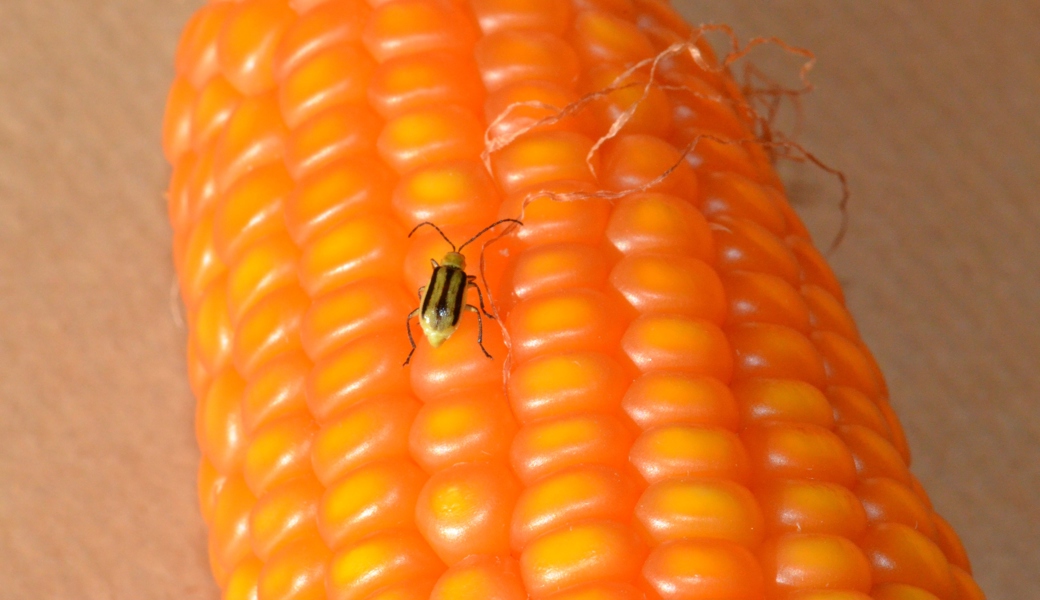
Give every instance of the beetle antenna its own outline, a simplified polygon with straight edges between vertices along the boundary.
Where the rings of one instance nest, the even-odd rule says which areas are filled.
[[[480,231],[459,247],[458,252],[460,252],[464,247],[473,242],[485,233],[498,225],[506,222],[510,222],[518,224],[522,226],[523,224],[520,220],[509,218],[504,218],[489,225]]]
[[[428,221],[425,221],[415,226],[412,231],[408,235],[410,238],[416,231],[422,227],[427,225],[434,228],[449,245],[451,245],[453,252],[457,251],[455,246],[442,230],[438,226],[433,223]]]

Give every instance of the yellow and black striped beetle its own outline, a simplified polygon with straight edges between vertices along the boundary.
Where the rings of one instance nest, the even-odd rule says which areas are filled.
[[[418,317],[421,328],[430,345],[436,348],[445,342],[458,328],[463,309],[475,312],[478,319],[478,345],[488,358],[493,358],[482,345],[482,322],[481,311],[491,319],[496,318],[486,310],[480,288],[475,282],[476,277],[465,272],[466,264],[462,251],[465,247],[496,226],[508,222],[524,225],[520,220],[506,218],[499,220],[484,228],[463,244],[457,248],[438,226],[428,221],[420,223],[409,233],[409,238],[424,225],[435,229],[452,248],[443,258],[440,264],[431,258],[433,270],[429,284],[419,289],[420,307],[410,313],[405,321],[411,349],[403,365],[407,365],[416,349],[416,344],[412,334],[410,322],[413,317]],[[464,301],[466,292],[471,287],[477,291],[480,310]]]

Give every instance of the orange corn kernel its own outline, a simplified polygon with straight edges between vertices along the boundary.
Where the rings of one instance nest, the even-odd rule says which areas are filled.
[[[841,427],[838,432],[852,453],[857,466],[857,472],[861,478],[880,477],[887,477],[908,485],[910,481],[910,472],[903,458],[889,441],[871,429],[855,425]]]
[[[467,597],[481,598],[483,600],[527,600],[527,595],[520,579],[518,566],[514,559],[483,555],[474,555],[460,561],[443,574],[430,594],[429,600],[454,600]]]
[[[635,509],[635,515],[651,540],[658,545],[672,540],[695,539],[715,539],[731,541],[751,548],[756,548],[763,538],[763,519],[754,496],[747,488],[731,482],[690,479],[671,479],[659,481],[647,488]]]
[[[381,63],[391,58],[433,50],[454,50],[467,51],[472,49],[475,38],[470,23],[449,4],[426,0],[400,0],[379,5],[369,18],[363,33],[362,38],[369,52]]]
[[[451,104],[475,110],[481,106],[481,100],[485,94],[473,58],[460,53],[441,51],[402,55],[377,66],[368,90],[368,97],[377,112],[387,118],[410,110],[432,105]]]
[[[519,303],[513,310],[509,318],[509,326],[514,332],[512,339],[512,352],[515,360],[520,361],[549,353],[595,350],[601,345],[615,343],[622,333],[616,318],[612,312],[607,297],[602,293],[579,289],[579,290],[543,295]]]
[[[728,382],[733,374],[733,362],[730,349],[730,343],[721,329],[711,321],[674,315],[645,315],[636,319],[624,334],[621,345],[629,359],[643,372],[654,370],[675,370],[688,371],[717,378],[721,381]]]
[[[405,223],[412,225],[427,221],[437,223],[441,228],[473,223],[483,224],[492,221],[498,202],[497,192],[492,181],[481,164],[476,161],[460,161],[443,163],[416,169],[401,179],[394,191],[392,201],[397,214]]]
[[[418,109],[397,116],[387,122],[377,142],[377,147],[381,158],[402,175],[416,168],[442,162],[458,160],[479,156],[483,147],[481,126],[471,112],[456,106],[448,105]]]
[[[185,77],[193,87],[200,88],[218,72],[217,38],[228,19],[229,15],[234,7],[227,3],[213,3],[204,6],[192,16],[186,25],[176,51],[175,64],[176,72]]]
[[[744,446],[736,435],[727,430],[674,425],[650,429],[637,439],[633,445],[630,456],[631,463],[647,482],[651,483],[674,478],[685,478],[726,479],[746,484],[750,478],[749,460]]]
[[[517,241],[525,247],[556,243],[575,243],[595,245],[600,241],[610,215],[611,206],[608,201],[595,198],[585,198],[581,196],[593,189],[588,182],[577,179],[547,186],[535,185],[531,188],[519,190],[507,197],[500,210],[500,215],[522,213],[525,225],[515,233]],[[555,194],[573,194],[579,197],[569,200],[557,200]],[[581,166],[582,172],[589,173],[587,166]]]
[[[370,535],[386,530],[408,527],[413,523],[415,505],[427,477],[419,468],[405,459],[387,459],[367,463],[359,468],[350,471],[327,487],[321,500],[316,517],[316,524],[325,542],[331,547],[340,547],[358,542]]]
[[[381,589],[396,585],[414,584],[428,577],[435,577],[444,567],[426,543],[417,533],[396,532],[370,536],[355,544],[346,546],[329,559],[326,585],[330,600],[365,600]]]
[[[300,179],[327,165],[346,159],[356,163],[373,154],[380,132],[378,120],[370,107],[363,103],[347,103],[334,106],[316,114],[296,126],[286,141],[284,161],[288,170],[295,178]]]
[[[776,235],[783,236],[787,231],[786,217],[780,206],[780,202],[773,195],[770,188],[732,173],[723,172],[712,174],[704,179],[702,194],[702,204],[705,215],[710,219],[715,220],[726,217],[751,219]]]
[[[245,249],[266,237],[284,230],[282,212],[285,200],[292,191],[294,183],[282,165],[273,164],[252,171],[240,179],[220,197],[216,204],[213,225],[214,245],[217,253],[226,264],[235,263]]]
[[[933,512],[932,518],[936,531],[936,540],[951,564],[959,568],[961,572],[959,578],[970,581],[971,567],[966,551],[958,535],[943,517]]]
[[[744,431],[743,438],[757,479],[764,482],[776,479],[799,478],[837,483],[848,487],[856,482],[856,472],[852,454],[838,436],[831,431],[818,426],[805,424],[772,424],[751,427]]]
[[[381,215],[374,215],[348,220],[313,240],[302,252],[299,263],[300,282],[311,296],[316,296],[333,290],[349,283],[371,277],[376,277],[388,270],[390,266],[401,262],[403,248],[393,243],[394,239],[405,236],[403,230],[395,221]]]
[[[572,115],[564,115],[559,111],[580,101],[577,92],[562,84],[545,80],[521,80],[505,86],[488,95],[484,108],[488,127],[488,137],[493,140],[504,140],[528,131],[569,131],[590,132],[594,130],[589,116],[580,110]]]
[[[780,277],[793,284],[799,283],[800,268],[796,256],[781,240],[762,225],[752,220],[721,217],[712,222],[718,223],[713,230],[720,269],[726,272],[741,270],[771,274]]]
[[[763,597],[763,576],[761,567],[753,554],[744,547],[732,542],[717,540],[679,540],[660,545],[652,552],[644,565],[642,575],[651,589],[662,598],[675,599],[707,600],[721,598],[736,600],[757,600]]]
[[[811,314],[803,294],[795,287],[780,277],[765,273],[757,273],[746,271],[738,271],[725,274],[722,279],[728,301],[727,324],[734,325],[749,323],[761,323],[785,326],[803,333],[809,333],[811,322]]]
[[[533,189],[550,182],[562,180],[573,180],[592,184],[596,181],[585,159],[595,142],[586,136],[570,132],[529,132],[492,157],[495,176],[507,192],[515,193],[525,189]]]
[[[483,33],[488,36],[499,30],[540,30],[560,34],[566,30],[570,20],[571,8],[568,3],[551,0],[473,0],[472,6]]]
[[[762,561],[764,575],[773,596],[783,598],[795,590],[836,589],[868,593],[871,587],[871,575],[870,566],[861,549],[854,543],[846,538],[836,535],[796,533],[786,534],[768,541],[759,552]]]
[[[806,237],[796,236],[787,238],[787,243],[791,250],[797,258],[801,268],[801,278],[804,284],[820,286],[843,303],[845,298],[838,280],[820,253]]]
[[[826,393],[834,412],[836,422],[841,425],[859,425],[869,428],[887,439],[891,439],[889,428],[884,415],[877,404],[863,393],[856,389],[844,386],[834,386],[827,389]]]
[[[269,558],[261,571],[257,585],[257,596],[261,598],[289,597],[301,600],[321,600],[326,597],[325,580],[330,551],[316,535],[299,540],[281,549]]]
[[[955,589],[956,583],[950,566],[940,548],[921,533],[905,525],[894,523],[886,523],[870,528],[861,543],[871,565],[874,585],[893,583],[912,585],[932,593],[941,598],[956,598]]]
[[[358,103],[366,98],[370,78],[375,67],[374,63],[363,49],[354,44],[345,43],[324,48],[301,60],[287,73],[279,90],[279,102],[284,120],[290,128],[294,128],[306,120],[338,105]]]
[[[257,303],[240,318],[235,334],[232,357],[235,367],[246,379],[252,379],[266,364],[284,354],[300,349],[298,329],[307,303],[304,291],[294,284],[279,289]]]
[[[813,340],[818,349],[827,372],[828,384],[853,387],[872,397],[877,397],[882,393],[883,385],[874,372],[871,362],[859,344],[830,331],[819,331],[813,334]]]
[[[635,24],[624,18],[604,12],[589,10],[576,15],[573,32],[574,45],[586,64],[607,63],[632,63],[654,55],[653,47]]]
[[[209,547],[211,564],[218,569],[214,574],[218,579],[218,583],[222,583],[237,564],[251,556],[249,517],[257,499],[250,491],[244,480],[236,477],[225,482],[217,493],[210,528],[210,542]]]
[[[212,143],[233,114],[243,97],[225,78],[218,76],[209,80],[203,88],[199,90],[192,109],[190,128],[191,147],[197,151]]]
[[[855,491],[864,509],[870,523],[901,523],[919,531],[931,539],[937,540],[937,532],[933,517],[934,513],[908,487],[897,481],[886,478],[874,478],[864,480],[857,486]]]
[[[227,276],[229,317],[233,325],[239,324],[243,315],[261,300],[280,288],[297,284],[297,270],[298,248],[283,232],[269,237],[245,251],[236,262],[229,264],[229,271]]]
[[[817,330],[831,331],[851,340],[859,340],[859,334],[850,314],[840,301],[824,288],[814,285],[804,285],[800,291],[809,308],[812,327]]]
[[[178,270],[182,297],[186,305],[192,308],[197,308],[201,298],[211,284],[225,273],[226,267],[217,254],[214,244],[212,215],[208,213],[206,218],[201,219],[187,239]],[[214,289],[211,293],[224,293],[225,287],[218,284],[219,292]]]
[[[629,387],[622,402],[622,406],[629,418],[645,431],[661,425],[674,424],[713,426],[736,431],[739,421],[738,409],[731,390],[717,379],[680,373],[651,372],[637,378]]]
[[[651,85],[643,75],[629,75],[623,65],[611,65],[593,69],[582,86],[582,91],[591,94],[599,94],[605,90],[612,90],[607,94],[597,97],[591,106],[592,114],[603,128],[620,125],[619,131],[622,135],[607,142],[612,146],[619,146],[611,163],[621,173],[604,181],[612,189],[636,189],[622,187],[625,183],[640,181],[647,183],[660,177],[674,167],[676,173],[670,173],[662,183],[664,187],[679,189],[691,198],[695,198],[697,182],[690,166],[672,144],[665,140],[671,128],[671,108],[669,98],[657,85]],[[626,138],[633,135],[638,137],[626,142]],[[683,184],[691,186],[688,190],[682,188]],[[626,164],[625,159],[631,160],[633,164]],[[640,157],[639,149],[646,154]]]
[[[254,557],[243,561],[228,575],[223,597],[229,600],[246,600],[257,597],[257,590],[260,574],[264,564]]]
[[[286,201],[284,212],[286,228],[297,244],[304,245],[317,236],[328,231],[349,218],[370,214],[383,208],[392,190],[390,170],[380,162],[368,159],[353,161],[347,160],[335,161],[300,178],[293,192]]]
[[[622,367],[614,360],[608,356],[596,353],[566,353],[532,359],[523,363],[510,376],[509,389],[513,412],[519,422],[528,423],[547,418],[584,413],[607,413],[616,412],[628,381],[624,376]]]
[[[318,529],[315,517],[319,501],[324,488],[312,475],[306,474],[298,479],[292,479],[272,489],[258,499],[251,512],[250,519],[251,545],[256,555],[262,560],[267,560],[277,551],[303,539],[318,536]]]
[[[216,472],[227,475],[232,474],[241,469],[245,456],[247,440],[243,426],[242,406],[239,402],[245,383],[232,368],[221,372],[211,383],[207,392],[200,400],[196,417],[196,435],[199,446],[209,463]]]
[[[291,7],[300,15],[288,28],[284,33],[272,59],[273,66],[277,77],[282,78],[302,60],[325,48],[338,43],[359,41],[367,20],[370,15],[370,10],[362,0],[290,0]],[[319,4],[315,7],[303,6],[301,4]]]
[[[957,566],[951,566],[951,570],[957,590],[958,598],[965,600],[984,600],[985,595],[979,586],[972,577],[970,573]]]
[[[278,108],[276,99],[271,93],[261,96],[246,96],[225,125],[215,144],[213,162],[214,179],[217,192],[224,192],[249,171],[260,166],[281,161],[284,154],[286,127]]]
[[[858,539],[867,528],[867,518],[859,499],[847,488],[838,484],[819,481],[788,479],[765,484],[756,491],[764,516],[767,530],[772,533],[817,533],[838,535],[850,539]]]
[[[513,514],[511,529],[511,540],[513,551],[519,551],[539,536],[568,523],[590,519],[622,521],[630,515],[637,499],[637,487],[630,478],[606,466],[583,465],[545,476],[526,488],[518,499]]]
[[[505,400],[500,394],[489,394],[486,389],[479,389],[450,394],[427,402],[415,417],[409,439],[412,458],[429,473],[463,462],[498,461],[505,463],[508,459],[511,439],[515,434],[517,426]]]
[[[342,412],[338,417],[328,420],[313,441],[312,460],[316,476],[327,486],[351,470],[381,459],[408,457],[408,431],[419,408],[419,402],[409,397],[377,397],[359,403]]]
[[[571,47],[561,38],[549,33],[533,31],[502,31],[483,37],[474,50],[476,59],[486,90],[494,92],[511,84],[528,80],[546,80],[565,87],[574,86],[579,74],[579,63]]]
[[[525,485],[529,485],[539,478],[569,467],[579,465],[601,465],[620,470],[625,466],[630,434],[615,417],[590,415],[577,417],[568,417],[537,422],[521,429],[515,437],[511,453],[513,470]]]
[[[725,320],[726,308],[723,286],[717,272],[707,264],[697,259],[659,255],[635,255],[624,258],[618,262],[611,274],[611,283],[616,290],[621,293],[633,308],[641,313],[670,313],[705,319],[720,325]]]
[[[790,379],[756,379],[741,380],[733,385],[733,392],[742,412],[742,421],[746,424],[773,422],[803,423],[815,425],[829,429],[835,425],[832,409],[826,397],[814,386],[802,381]]]
[[[466,311],[456,332],[434,352],[430,344],[419,345],[411,363],[412,368],[411,388],[420,399],[426,402],[454,393],[460,393],[482,388],[487,395],[492,397],[498,390],[491,393],[486,392],[492,386],[500,384],[507,352],[501,329],[485,316],[483,334],[483,349],[477,344],[478,330],[478,319],[472,312]],[[405,357],[407,350],[398,352],[400,357]],[[485,350],[492,355],[491,360],[484,354]]]
[[[525,251],[516,259],[509,283],[513,289],[515,296],[520,300],[540,294],[572,288],[587,288],[594,289],[604,286],[610,273],[607,260],[598,249],[586,244],[566,243],[564,244],[545,244]]]
[[[446,564],[454,564],[469,556],[478,554],[503,555],[508,553],[510,520],[520,487],[512,474],[496,465],[485,463],[460,463],[434,474],[426,484],[417,501],[415,517],[417,527],[436,552]]]
[[[638,572],[645,551],[639,541],[621,525],[614,522],[597,520],[557,529],[538,538],[526,547],[520,558],[521,572],[526,588],[537,598],[570,587],[593,581],[609,581],[622,583],[633,580]]]
[[[621,252],[628,254],[639,252],[650,252],[666,254],[685,254],[714,264],[715,254],[711,231],[705,217],[691,204],[677,197],[653,193],[641,193],[628,196],[616,203],[606,234],[611,243]]]
[[[402,289],[385,279],[369,278],[340,288],[333,292],[324,295],[312,302],[301,324],[301,341],[306,352],[316,360],[328,356],[338,349],[369,334],[400,326],[399,314],[408,310],[413,301]]]
[[[729,338],[735,357],[735,365],[734,374],[736,379],[761,378],[789,379],[803,381],[818,387],[822,386],[826,380],[824,365],[809,338],[795,330],[780,325],[762,324],[743,324],[730,329]]]
[[[191,153],[186,154],[184,166],[190,170],[185,176],[182,188],[171,187],[171,192],[177,192],[180,196],[171,196],[170,203],[171,217],[180,222],[174,241],[174,258],[178,268],[184,265],[177,263],[181,253],[177,250],[183,247],[185,239],[192,235],[194,228],[208,217],[208,210],[217,199],[218,190],[215,170],[215,159],[220,143],[219,137],[211,146],[204,148],[189,161]],[[175,179],[172,183],[177,183]]]
[[[243,93],[253,95],[269,90],[275,86],[275,81],[272,57],[285,30],[291,25],[294,15],[285,0],[258,0],[240,4],[232,10],[218,40],[218,58],[222,74]]]
[[[268,424],[260,428],[254,433],[248,449],[243,467],[243,474],[250,488],[259,496],[276,486],[298,477],[311,475],[310,452],[316,426],[309,414],[296,417],[288,417]]]

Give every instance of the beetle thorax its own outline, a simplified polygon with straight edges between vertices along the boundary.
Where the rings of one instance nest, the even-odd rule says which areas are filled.
[[[441,265],[455,267],[465,271],[465,258],[461,253],[455,252],[447,252],[442,261]]]

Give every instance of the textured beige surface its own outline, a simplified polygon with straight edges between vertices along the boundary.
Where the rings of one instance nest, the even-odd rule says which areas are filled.
[[[184,377],[184,334],[171,315],[172,268],[162,195],[168,174],[159,149],[159,126],[177,34],[197,0],[0,0],[0,599],[210,600],[218,597],[208,575],[203,528],[196,507],[192,403]],[[853,191],[849,235],[832,258],[862,332],[882,363],[913,450],[915,471],[967,545],[979,581],[992,600],[1034,598],[1040,582],[1040,214],[1040,54],[1034,38],[1040,28],[1038,1],[833,1],[676,0],[693,22],[732,22],[743,36],[774,34],[817,53],[816,93],[805,102],[804,144],[848,175]],[[827,244],[838,223],[835,183],[816,170],[787,169],[792,194],[820,242]],[[774,72],[791,73],[798,63],[766,50],[755,57]]]

